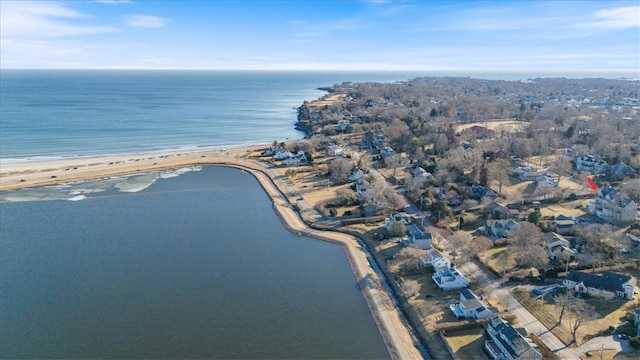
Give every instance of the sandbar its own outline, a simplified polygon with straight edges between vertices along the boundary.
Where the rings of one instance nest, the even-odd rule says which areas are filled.
[[[396,359],[423,359],[422,355],[417,348],[417,341],[393,304],[389,294],[379,285],[381,279],[371,266],[364,250],[353,236],[339,232],[323,231],[313,229],[303,222],[285,194],[284,186],[271,176],[264,164],[247,157],[270,146],[266,144],[253,146],[203,150],[147,153],[146,154],[69,158],[54,160],[0,163],[0,191],[120,176],[199,165],[213,165],[235,167],[251,173],[258,181],[273,201],[274,211],[288,230],[298,234],[336,243],[342,246],[356,280],[359,285],[391,358]]]

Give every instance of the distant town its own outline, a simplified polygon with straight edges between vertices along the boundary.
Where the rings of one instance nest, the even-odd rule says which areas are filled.
[[[306,102],[298,109],[298,128],[309,134],[304,141],[274,142],[270,148],[250,154],[277,169],[302,219],[311,227],[349,233],[362,239],[391,286],[405,317],[433,358],[477,358],[482,354],[489,359],[577,359],[607,353],[608,358],[636,358],[640,344],[640,306],[638,284],[640,251],[640,144],[639,85],[637,81],[598,79],[535,79],[524,81],[501,81],[464,78],[420,78],[394,83],[343,83],[322,89],[329,93],[316,101]]]

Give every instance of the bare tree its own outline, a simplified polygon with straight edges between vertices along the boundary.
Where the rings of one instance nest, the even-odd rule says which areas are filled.
[[[577,299],[570,303],[569,310],[569,329],[571,333],[572,337],[572,342],[575,343],[577,342],[577,333],[581,326],[587,321],[595,317],[595,310],[592,306],[588,304],[582,299]]]
[[[627,181],[622,187],[622,191],[628,195],[629,197],[637,203],[640,203],[640,178],[636,179],[635,179]]]
[[[330,162],[329,167],[329,176],[331,181],[335,184],[341,184],[346,182],[350,173],[353,168],[353,164],[349,160],[342,158],[336,158]]]
[[[549,258],[542,245],[542,234],[540,229],[534,224],[527,222],[518,222],[519,228],[511,246],[511,250],[515,256],[516,263],[522,267],[528,267],[543,268],[549,265]]]
[[[502,197],[502,188],[504,183],[508,181],[508,177],[509,173],[510,165],[509,161],[505,159],[498,159],[488,164],[488,174],[490,179],[499,182],[499,193]]]
[[[561,307],[561,310],[558,321],[558,324],[562,323],[563,317],[568,307],[570,307],[571,303],[576,300],[575,296],[574,296],[572,291],[568,290],[560,293],[554,296],[553,298],[556,305]]]
[[[402,271],[406,272],[415,271],[421,267],[421,258],[427,255],[427,251],[419,248],[410,246],[405,248],[401,250],[394,256],[394,260],[396,264]]]
[[[447,239],[452,249],[460,256],[462,260],[468,260],[472,258],[478,254],[479,248],[477,244],[469,233],[463,232],[458,231]]]
[[[421,287],[417,280],[414,280],[410,279],[408,280],[404,280],[402,283],[401,287],[406,297],[409,299],[419,295],[420,289]]]

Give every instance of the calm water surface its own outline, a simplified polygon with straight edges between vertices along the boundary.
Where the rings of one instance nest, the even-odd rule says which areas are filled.
[[[284,229],[273,212],[270,200],[252,176],[233,169],[211,167],[170,179],[161,179],[145,190],[130,195],[107,190],[82,201],[0,202],[0,358],[378,358],[388,356],[341,248],[336,245],[291,234]]]

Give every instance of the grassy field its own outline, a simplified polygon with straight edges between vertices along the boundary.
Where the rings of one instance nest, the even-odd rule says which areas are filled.
[[[480,260],[487,266],[492,269],[498,274],[502,274],[504,266],[504,261],[501,255],[507,250],[507,247],[495,247],[487,250],[479,254]],[[508,256],[506,263],[506,269],[507,273],[516,266],[515,260],[513,256]]]
[[[484,342],[484,330],[480,328],[473,329],[453,332],[448,332],[446,338],[447,342],[452,349],[458,359],[464,360],[465,359],[489,359],[483,350]]]
[[[481,122],[477,122],[459,125],[455,126],[456,132],[460,132],[466,129],[470,128],[474,126],[481,126],[496,131],[500,131],[503,129],[507,131],[518,131],[523,130],[527,127],[527,123],[510,120],[490,120],[492,121]]]
[[[516,299],[544,325],[566,345],[571,343],[572,337],[568,327],[567,314],[565,314],[565,320],[560,324],[557,323],[561,308],[546,300],[544,302],[540,301],[539,297],[535,296],[526,288],[518,287],[513,290],[512,293]],[[634,301],[588,299],[587,303],[595,308],[596,317],[586,322],[578,331],[577,336],[578,344],[582,343],[582,337],[588,334],[594,334],[606,329],[610,326],[617,326],[625,317],[626,311],[634,307],[635,303]]]

